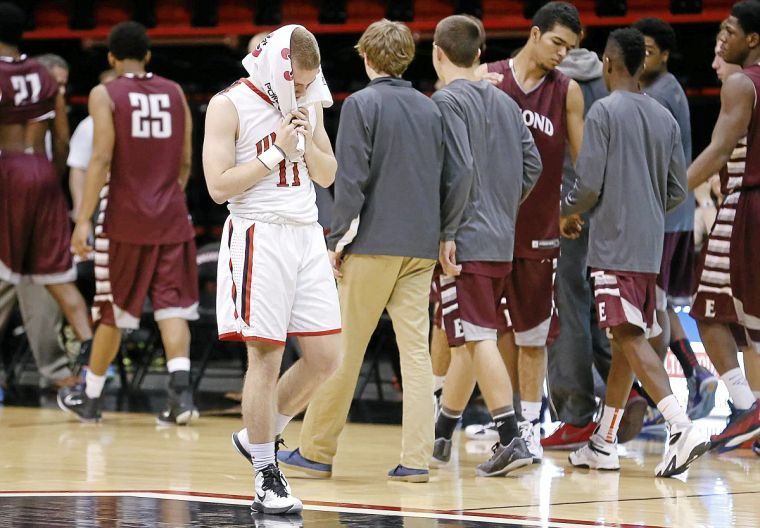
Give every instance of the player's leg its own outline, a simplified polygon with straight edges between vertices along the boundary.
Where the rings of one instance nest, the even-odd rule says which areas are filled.
[[[441,279],[441,271],[439,266],[435,266],[430,291],[430,302],[433,306],[434,313],[432,331],[430,342],[430,352],[433,376],[433,389],[436,401],[436,417],[440,409],[440,400],[444,381],[451,359],[451,355],[445,331],[443,329],[443,320],[441,290],[442,286]]]
[[[404,258],[398,279],[388,302],[387,309],[393,324],[399,350],[403,392],[402,441],[400,464],[388,473],[390,479],[412,482],[427,482],[429,478],[428,468],[433,450],[434,424],[431,418],[434,414],[434,403],[429,394],[433,392],[432,371],[429,348],[429,299],[428,292],[435,262],[429,259]]]
[[[160,331],[167,362],[167,368],[169,375],[167,402],[166,406],[157,419],[161,424],[172,424],[185,425],[191,423],[199,417],[199,412],[193,401],[193,389],[191,375],[191,364],[189,354],[191,336],[188,321],[183,318],[170,318],[157,321]]]
[[[500,354],[494,336],[493,340],[489,339],[467,343],[467,349],[472,354],[473,368],[477,382],[499,433],[499,442],[495,445],[493,455],[489,460],[479,465],[476,472],[481,476],[497,476],[506,474],[523,466],[531,464],[534,460],[518,430],[517,419],[512,403],[513,399],[511,384],[508,373]]]
[[[60,307],[65,317],[74,330],[79,341],[86,341],[93,338],[86,303],[74,282],[60,284],[50,284],[46,285],[48,290]]]

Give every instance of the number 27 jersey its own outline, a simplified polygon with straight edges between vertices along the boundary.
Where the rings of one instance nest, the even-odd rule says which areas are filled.
[[[189,217],[184,192],[179,183],[179,178],[186,124],[184,103],[180,88],[174,81],[150,73],[142,75],[124,75],[106,84],[105,87],[111,99],[115,137],[108,194],[104,222],[105,237],[119,241],[146,245],[178,243],[193,239],[194,233]]]
[[[270,174],[242,193],[229,199],[228,208],[232,215],[252,220],[269,223],[306,224],[317,222],[318,216],[315,191],[302,155],[297,158],[283,160]],[[239,122],[239,131],[236,143],[236,166],[253,161],[263,152],[274,147],[274,141],[283,117],[273,104],[274,94],[269,94],[255,86],[249,79],[241,79],[219,94],[226,97],[236,106]],[[309,119],[313,129],[316,124],[316,112],[309,106]]]

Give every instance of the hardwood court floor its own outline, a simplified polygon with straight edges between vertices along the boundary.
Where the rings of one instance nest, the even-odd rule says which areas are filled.
[[[345,430],[331,480],[303,479],[289,473],[293,491],[305,501],[304,526],[484,526],[488,524],[519,526],[604,526],[760,527],[760,459],[747,450],[721,455],[709,455],[697,462],[684,479],[655,479],[652,471],[661,454],[662,441],[636,441],[623,447],[622,472],[596,472],[568,468],[565,452],[549,452],[542,465],[534,465],[505,478],[487,479],[474,477],[474,466],[488,456],[489,443],[459,441],[451,468],[433,471],[430,484],[389,483],[384,474],[399,462],[400,434],[399,426],[350,424]],[[107,492],[106,497],[128,497],[130,501],[166,502],[153,509],[172,512],[170,505],[182,500],[195,501],[192,512],[208,509],[248,516],[246,506],[253,492],[251,468],[230,446],[230,433],[240,427],[240,420],[220,417],[204,417],[192,427],[157,427],[151,414],[106,413],[100,425],[80,425],[58,410],[0,406],[0,526],[18,526],[7,515],[43,515],[38,508],[18,510],[28,496],[42,495],[50,523],[29,520],[25,526],[65,526],[53,522],[57,511],[64,512],[71,506],[62,498],[74,496],[69,492]],[[190,522],[207,514],[184,513],[168,524],[148,522],[105,524],[94,521],[102,507],[85,507],[83,515],[94,515],[92,522],[76,526],[117,526],[242,525],[220,521]],[[291,424],[284,435],[289,448],[297,447],[300,423]],[[109,519],[117,519],[129,509],[107,508]],[[705,427],[720,428],[720,422],[707,420]],[[271,526],[297,526],[302,524],[276,524]],[[141,503],[146,512],[154,506]]]

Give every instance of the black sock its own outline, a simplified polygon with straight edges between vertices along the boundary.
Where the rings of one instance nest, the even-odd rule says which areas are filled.
[[[498,431],[501,445],[507,446],[514,438],[519,436],[516,416],[515,411],[511,406],[507,406],[494,410],[492,414],[493,419]]]
[[[443,406],[436,422],[435,429],[435,438],[442,438],[451,439],[457,424],[462,415],[462,411],[455,411],[444,407]]]
[[[190,375],[190,371],[185,371],[181,370],[170,373],[169,387],[176,392],[180,392],[186,390],[190,388],[190,383],[191,379]]]
[[[695,368],[700,365],[691,347],[689,340],[683,338],[670,343],[670,348],[680,363],[684,372],[685,378],[691,378],[694,374]]]

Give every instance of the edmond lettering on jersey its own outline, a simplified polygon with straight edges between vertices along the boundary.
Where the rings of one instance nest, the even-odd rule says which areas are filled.
[[[527,109],[523,110],[523,119],[526,126],[534,128],[541,131],[550,137],[554,135],[554,127],[552,121],[547,117]]]

